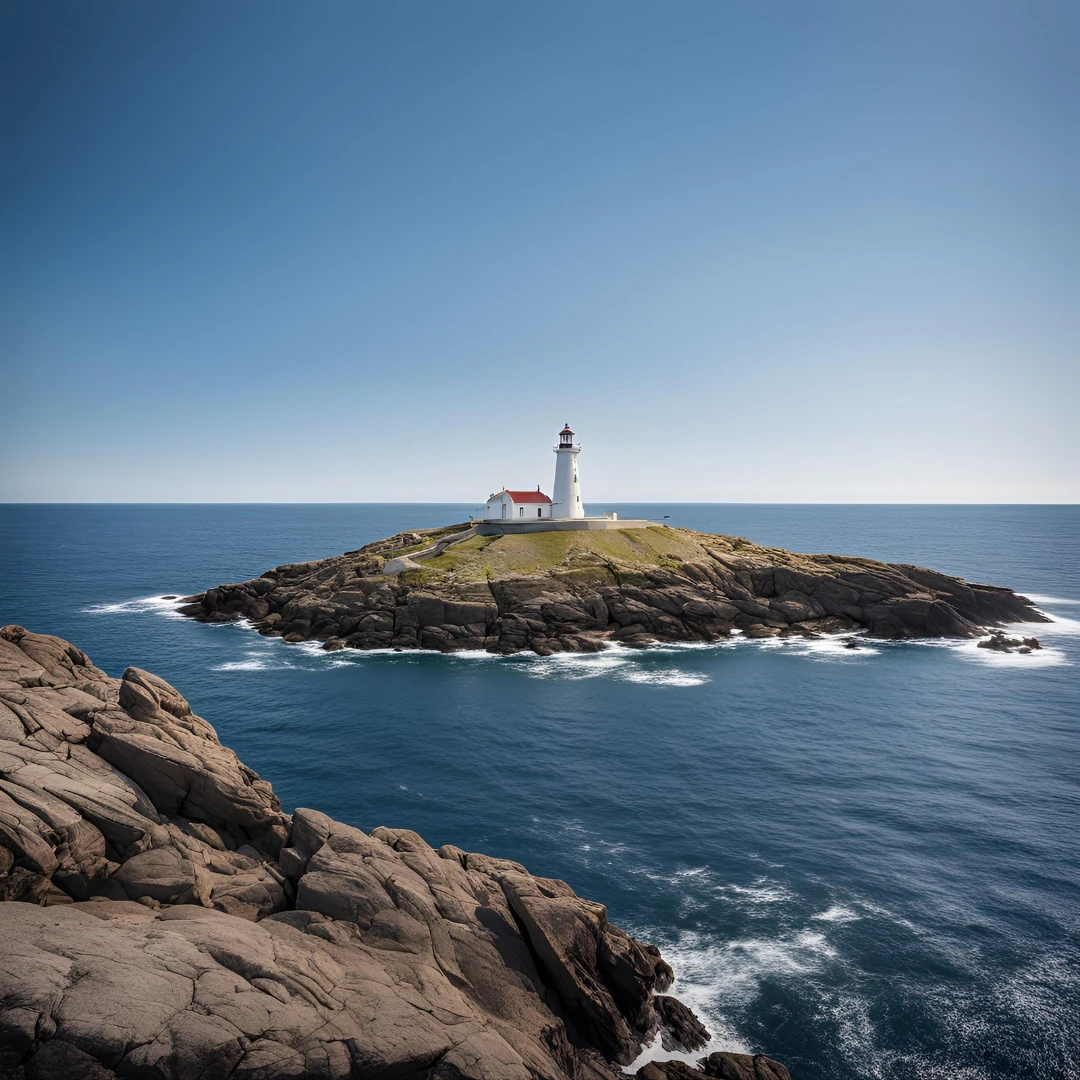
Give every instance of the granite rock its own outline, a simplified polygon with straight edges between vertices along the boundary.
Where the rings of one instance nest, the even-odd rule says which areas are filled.
[[[284,815],[269,785],[241,763],[172,686],[137,668],[111,679],[69,643],[11,626],[0,629],[0,899],[0,983],[0,1077],[8,1080],[249,1078],[396,1078],[402,1080],[614,1080],[658,1032],[667,1047],[692,1052],[709,1036],[687,1007],[665,994],[674,975],[657,950],[612,925],[603,906],[578,897],[565,882],[532,875],[516,863],[445,846],[435,851],[412,831],[379,827],[368,833],[306,808]]]

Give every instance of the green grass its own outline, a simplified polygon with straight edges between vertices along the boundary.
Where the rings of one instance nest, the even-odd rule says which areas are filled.
[[[471,565],[475,562],[478,555],[483,552],[501,537],[497,536],[474,537],[451,546],[439,555],[423,560],[423,566],[442,571],[451,571],[465,565]]]
[[[423,560],[424,567],[440,574],[452,575],[461,580],[480,580],[555,571],[575,571],[592,568],[604,579],[608,576],[607,563],[637,568],[658,567],[678,569],[684,562],[704,558],[706,553],[691,533],[651,526],[644,529],[557,531],[476,537],[450,547],[439,556]]]

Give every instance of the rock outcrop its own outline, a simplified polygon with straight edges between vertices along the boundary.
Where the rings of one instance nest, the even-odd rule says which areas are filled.
[[[531,875],[519,864],[446,846],[435,851],[412,831],[382,828],[365,833],[308,808],[284,815],[269,784],[245,767],[171,685],[137,668],[111,679],[69,643],[9,625],[0,630],[0,899],[0,999],[0,1076],[8,1080],[248,1078],[380,1078],[444,1080],[614,1080],[657,1033],[666,1046],[690,1051],[704,1045],[708,1033],[680,1001],[664,994],[674,975],[657,950],[610,924],[604,906],[580,898],[563,882]],[[712,1055],[711,1076],[786,1077],[786,1071],[746,1072],[738,1055]],[[661,1063],[641,1075],[681,1077]]]
[[[1036,637],[1018,638],[1008,637],[1001,631],[994,631],[984,640],[978,642],[978,647],[994,651],[1009,653],[1015,651],[1021,654],[1029,654],[1042,648],[1041,644]]]
[[[262,633],[290,641],[323,640],[327,649],[419,648],[440,650],[481,649],[497,653],[595,651],[611,641],[637,646],[658,642],[715,640],[737,632],[756,637],[865,631],[883,638],[982,636],[988,626],[1047,621],[1027,599],[1007,589],[971,583],[920,567],[829,555],[800,555],[738,539],[665,527],[473,537],[444,550],[438,541],[463,529],[456,525],[446,529],[402,534],[337,557],[277,567],[247,582],[219,586],[185,599],[182,613],[209,623],[246,618]],[[387,567],[412,566],[417,552],[435,547],[441,552],[421,566],[387,575]]]
[[[713,1053],[700,1062],[700,1068],[694,1068],[681,1061],[650,1062],[636,1073],[638,1080],[734,1080],[791,1080],[789,1071],[783,1065],[763,1055],[748,1055],[729,1053]]]

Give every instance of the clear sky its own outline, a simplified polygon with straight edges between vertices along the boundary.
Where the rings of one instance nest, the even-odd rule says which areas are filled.
[[[359,2],[2,0],[0,28],[0,303],[0,499],[8,501],[477,501],[502,485],[551,488],[554,436],[566,420],[579,432],[585,501],[1080,501],[1080,6],[1073,1],[677,0]]]

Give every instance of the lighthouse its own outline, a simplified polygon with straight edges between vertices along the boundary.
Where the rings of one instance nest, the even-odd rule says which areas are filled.
[[[557,456],[551,512],[552,518],[585,518],[585,513],[581,502],[577,459],[581,449],[580,445],[574,443],[574,433],[567,423],[559,434],[559,444],[553,448]]]

